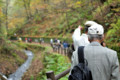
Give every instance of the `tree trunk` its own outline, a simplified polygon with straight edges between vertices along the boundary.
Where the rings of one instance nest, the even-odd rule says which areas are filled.
[[[6,17],[6,28],[8,31],[8,10],[9,0],[6,0],[6,9],[5,13]]]
[[[31,4],[31,0],[28,0],[28,9],[30,19],[32,16],[30,5]]]
[[[68,15],[67,11],[65,11],[67,7],[66,0],[64,0],[64,9],[66,16],[66,17],[67,29],[69,26]]]
[[[27,19],[31,18],[29,16],[29,14],[28,9],[26,3],[26,2],[27,1],[23,0],[24,4],[25,12],[26,10]]]

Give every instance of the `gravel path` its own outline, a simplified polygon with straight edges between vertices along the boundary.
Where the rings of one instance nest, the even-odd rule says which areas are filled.
[[[11,74],[7,80],[21,80],[22,78],[22,77],[26,71],[29,67],[33,58],[33,53],[30,51],[25,51],[25,52],[28,57],[28,58],[25,63],[20,66],[16,71],[15,73]]]

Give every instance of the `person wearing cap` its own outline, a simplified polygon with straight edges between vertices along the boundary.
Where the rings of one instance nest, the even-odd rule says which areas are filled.
[[[93,80],[120,80],[119,75],[119,60],[118,62],[117,52],[113,50],[106,47],[103,47],[101,44],[102,40],[103,42],[104,33],[104,29],[102,25],[97,24],[95,25],[91,25],[93,26],[89,27],[88,32],[88,38],[90,42],[90,44],[89,45],[84,47],[84,56],[88,63],[88,68],[91,70],[92,74]],[[74,51],[74,53],[72,57],[72,62],[71,69],[76,65],[78,64],[78,55],[77,51]]]
[[[85,46],[89,44],[91,42],[88,41],[88,37],[87,32],[88,34],[88,29],[91,25],[98,24],[96,22],[92,21],[87,21],[85,24],[85,33],[83,33],[81,34],[82,27],[80,26],[77,27],[79,28],[76,28],[72,36],[73,41],[74,49],[77,50],[79,46]]]

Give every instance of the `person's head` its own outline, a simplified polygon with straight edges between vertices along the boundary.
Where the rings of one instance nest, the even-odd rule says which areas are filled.
[[[98,23],[94,22],[95,21],[86,21],[85,23],[85,27],[84,30],[85,28],[85,33],[88,33],[88,28]]]
[[[88,38],[90,42],[94,41],[98,41],[100,44],[103,40],[104,36],[104,30],[103,26],[99,24],[94,24],[96,25],[92,25],[92,26],[88,28]]]

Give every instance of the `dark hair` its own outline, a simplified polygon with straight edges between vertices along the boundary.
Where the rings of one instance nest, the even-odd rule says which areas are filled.
[[[102,47],[104,43],[104,42],[103,40],[101,43]]]
[[[88,32],[88,28],[91,26],[85,25],[85,26],[85,32]]]

